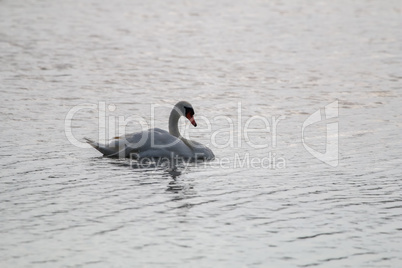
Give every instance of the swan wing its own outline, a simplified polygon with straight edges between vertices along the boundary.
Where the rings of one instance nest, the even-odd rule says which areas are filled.
[[[191,146],[194,153],[194,158],[197,159],[202,159],[211,160],[215,158],[215,156],[211,149],[207,147],[207,146],[195,141],[188,141],[188,142]]]
[[[172,158],[177,156],[185,158],[192,158],[193,154],[192,150],[180,139],[172,135],[168,132],[159,128],[155,128],[145,131],[131,134],[124,136],[127,143],[126,144],[127,155],[134,153],[138,154],[139,158],[164,157],[168,157]]]

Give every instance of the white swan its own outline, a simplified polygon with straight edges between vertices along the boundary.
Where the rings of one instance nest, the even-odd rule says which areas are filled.
[[[196,142],[188,140],[182,137],[178,128],[178,121],[181,116],[185,116],[196,128],[197,125],[194,118],[194,111],[191,104],[184,101],[179,101],[173,108],[170,114],[169,121],[169,132],[158,128],[149,129],[141,132],[130,134],[115,138],[107,145],[103,145],[86,138],[86,141],[105,156],[112,157],[154,158],[168,158],[201,159],[209,160],[214,158],[213,152],[206,146]]]

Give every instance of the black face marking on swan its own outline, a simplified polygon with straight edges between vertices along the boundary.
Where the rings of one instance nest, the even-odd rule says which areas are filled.
[[[185,110],[185,114],[186,116],[190,113],[191,118],[194,114],[195,114],[193,108],[184,106]]]

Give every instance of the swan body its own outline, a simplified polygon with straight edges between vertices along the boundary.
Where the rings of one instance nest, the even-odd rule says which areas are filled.
[[[103,145],[86,138],[87,142],[105,156],[112,157],[150,158],[167,158],[202,159],[209,160],[214,158],[214,154],[209,148],[202,144],[197,142],[188,140],[182,137],[178,129],[178,121],[181,116],[185,116],[195,127],[197,125],[194,119],[194,111],[190,103],[184,101],[180,101],[175,105],[170,114],[169,121],[169,132],[159,128],[155,128],[114,138],[108,145]]]

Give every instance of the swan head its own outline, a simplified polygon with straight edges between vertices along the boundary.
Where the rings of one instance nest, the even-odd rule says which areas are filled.
[[[195,128],[197,125],[194,118],[194,110],[192,106],[189,102],[183,101],[179,101],[175,106],[175,110],[182,116],[186,117],[191,123]]]

